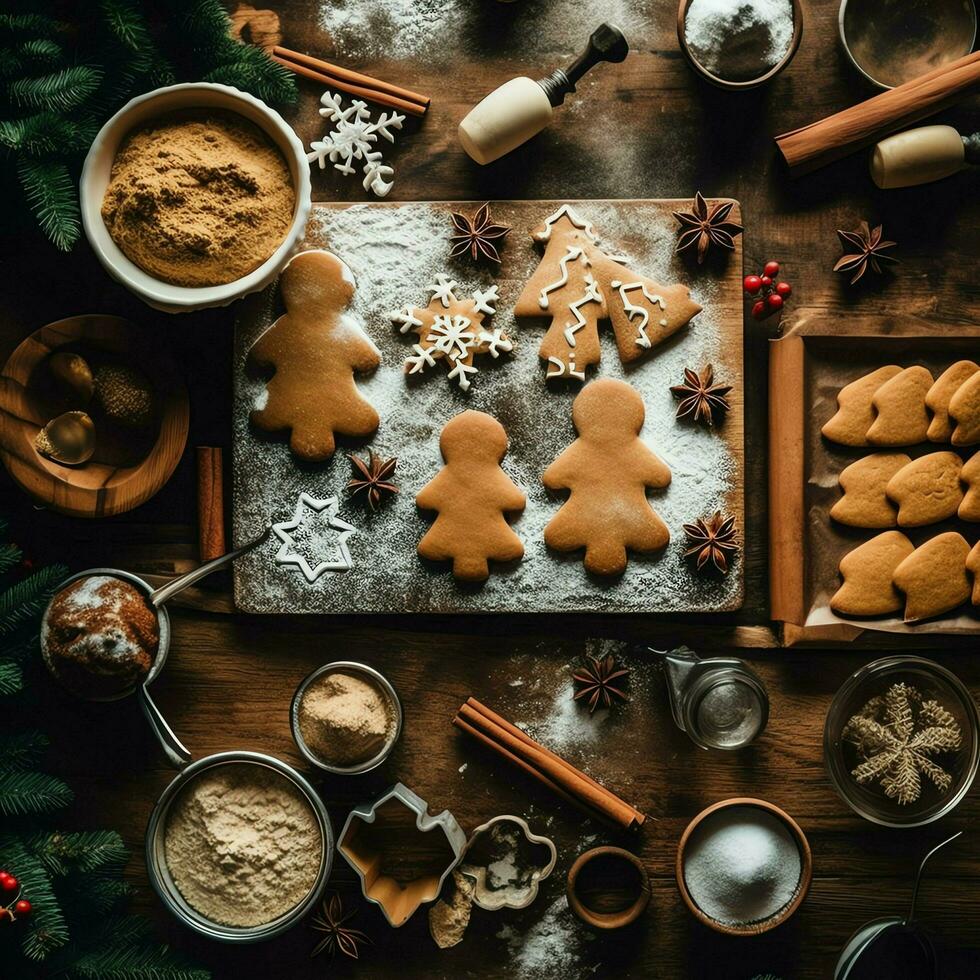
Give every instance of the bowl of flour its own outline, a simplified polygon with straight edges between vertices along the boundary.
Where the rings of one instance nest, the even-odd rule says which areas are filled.
[[[163,902],[178,919],[200,934],[229,943],[254,943],[279,935],[301,920],[316,903],[330,874],[334,837],[326,809],[311,785],[290,766],[268,755],[236,750],[209,756],[187,767],[166,787],[150,818],[146,838],[146,861],[152,885]]]

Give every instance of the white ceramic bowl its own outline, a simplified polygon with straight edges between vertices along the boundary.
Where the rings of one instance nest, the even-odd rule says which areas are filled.
[[[239,298],[263,288],[276,278],[303,239],[311,205],[311,188],[308,159],[302,144],[296,134],[280,115],[255,97],[231,87],[212,83],[187,83],[160,88],[132,99],[105,123],[92,143],[84,163],[80,184],[80,199],[82,223],[89,242],[109,274],[127,287],[152,307],[168,312],[184,312],[229,304]],[[113,161],[122,140],[133,128],[148,120],[172,111],[193,108],[213,108],[237,113],[262,129],[282,152],[288,164],[295,193],[293,221],[282,243],[266,261],[246,276],[225,284],[206,287],[182,287],[160,281],[147,273],[125,256],[110,236],[101,216],[101,208]]]

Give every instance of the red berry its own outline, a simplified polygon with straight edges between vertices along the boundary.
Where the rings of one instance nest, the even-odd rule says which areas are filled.
[[[6,918],[13,920],[14,916],[12,911],[9,909],[4,907],[0,907],[0,923]]]
[[[0,881],[1,881],[9,877],[9,873],[5,870],[0,870]]]
[[[743,284],[744,290],[748,293],[754,295],[759,291],[762,285],[762,281],[760,277],[756,275],[750,275],[745,277]]]
[[[25,899],[21,899],[15,903],[14,910],[18,916],[25,916],[30,914],[32,910],[31,903]]]
[[[779,262],[771,261],[764,266],[764,275],[771,278],[776,276],[780,269]]]
[[[769,276],[761,276],[761,282],[762,286],[767,287],[771,286],[772,281]]]
[[[768,295],[767,302],[771,310],[779,310],[783,305],[783,297],[775,293]]]
[[[755,319],[759,320],[763,319],[767,315],[766,304],[764,300],[759,300],[752,306],[752,315]]]
[[[786,282],[778,282],[775,287],[776,293],[784,298],[790,296],[792,292],[792,288],[790,284]]]
[[[0,880],[0,889],[8,892],[12,892],[17,890],[19,886],[17,879],[13,876],[8,874],[7,876]]]

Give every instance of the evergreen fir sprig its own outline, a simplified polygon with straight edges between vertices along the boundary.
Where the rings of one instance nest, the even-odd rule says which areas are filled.
[[[64,566],[56,565],[44,568],[13,584],[0,594],[0,636],[7,635],[39,615],[43,610],[55,588],[68,574]]]
[[[118,833],[111,831],[96,831],[67,833],[55,831],[36,833],[27,838],[26,844],[52,874],[61,876],[76,872],[87,873],[106,868],[121,870],[128,858],[129,853]]]
[[[44,733],[34,730],[28,730],[0,736],[0,771],[13,772],[29,769],[39,764],[50,742]]]
[[[8,771],[0,773],[0,814],[7,817],[29,814],[39,814],[67,806],[73,800],[73,793],[67,785],[55,776],[39,772],[29,772]]]

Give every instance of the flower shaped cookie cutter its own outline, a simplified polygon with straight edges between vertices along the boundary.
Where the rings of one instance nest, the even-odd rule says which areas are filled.
[[[446,879],[458,864],[466,844],[466,835],[448,809],[435,816],[428,814],[428,803],[402,784],[398,782],[372,803],[355,808],[349,815],[339,837],[338,851],[359,876],[364,897],[380,907],[390,925],[397,928],[405,924],[420,906],[437,898]],[[420,867],[412,869],[415,876],[408,880],[398,870],[400,851],[426,854]],[[441,838],[434,848],[429,842],[413,848],[409,836],[431,834]],[[405,817],[413,817],[411,825]]]

